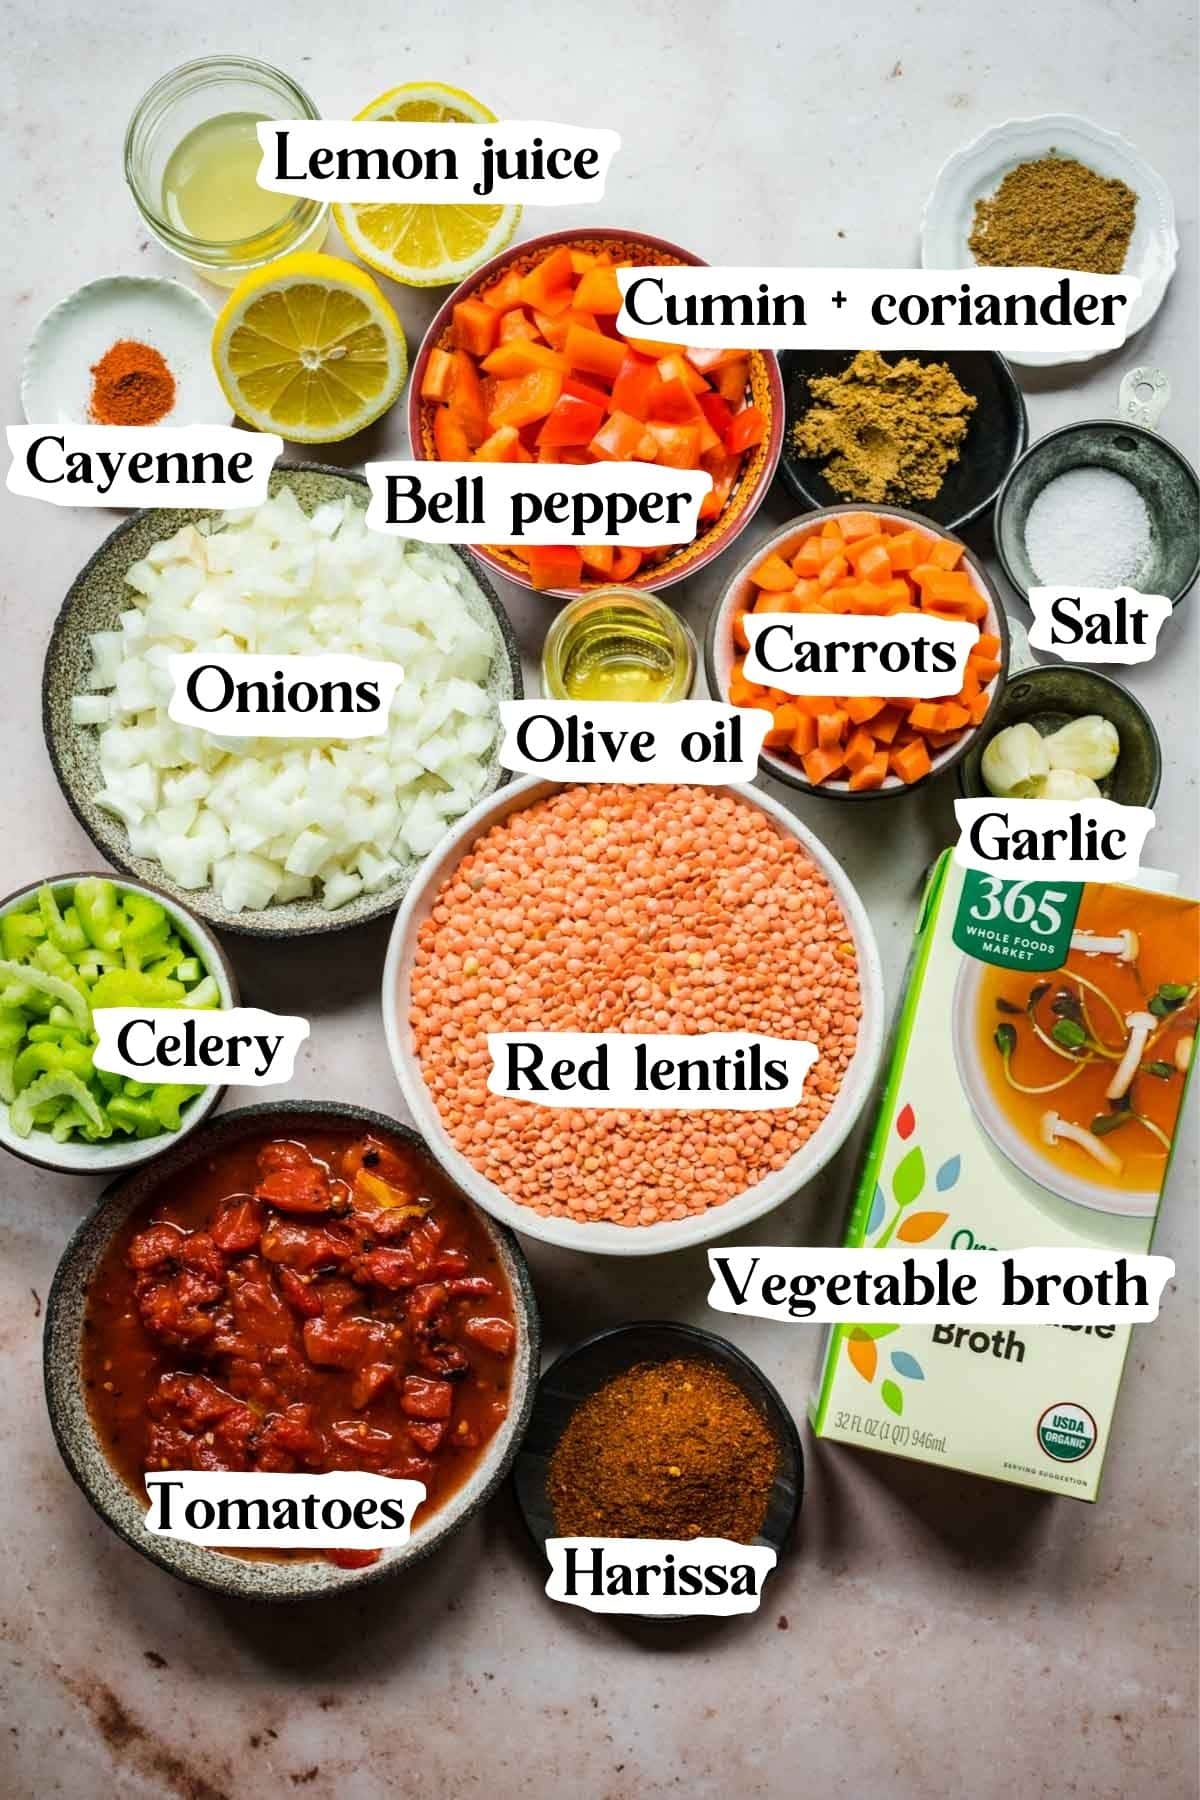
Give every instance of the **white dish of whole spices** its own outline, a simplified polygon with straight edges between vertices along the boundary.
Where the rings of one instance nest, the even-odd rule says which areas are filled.
[[[21,399],[26,422],[37,424],[193,425],[229,423],[230,410],[212,370],[211,342],[215,316],[201,296],[174,279],[151,277],[111,276],[88,283],[54,306],[41,320],[30,343],[22,368]]]
[[[1127,339],[1154,317],[1174,271],[1178,250],[1173,201],[1165,182],[1126,139],[1073,115],[1055,114],[1008,120],[953,154],[940,170],[922,216],[921,261],[924,268],[953,269],[974,265],[1055,267],[1128,274],[1141,280],[1142,292],[1131,310]],[[1089,352],[1005,352],[1011,362],[1028,367],[1090,360]]]

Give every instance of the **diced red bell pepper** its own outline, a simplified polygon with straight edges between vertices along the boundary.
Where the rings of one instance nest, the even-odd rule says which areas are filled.
[[[697,396],[697,401],[706,421],[722,441],[734,415],[730,406],[720,394],[713,390]]]
[[[676,424],[690,423],[704,418],[695,393],[685,384],[676,378],[661,383],[654,400],[654,418],[660,422]],[[663,366],[659,364],[659,374]]]
[[[760,443],[766,434],[766,419],[758,407],[751,405],[736,414],[724,437],[725,448],[732,455],[740,454]]]
[[[454,352],[454,366],[449,409],[460,425],[470,447],[474,448],[483,442],[489,431],[487,414],[482,386],[475,362],[467,351],[458,350]]]
[[[469,298],[453,306],[452,336],[454,344],[477,358],[485,357],[495,344],[498,326],[498,313],[481,300]]]
[[[691,393],[697,394],[708,390],[709,385],[704,376],[698,373],[678,349],[659,360],[658,371],[661,379],[665,384],[678,379]]]
[[[582,545],[581,550],[582,563],[585,569],[606,578],[612,576],[614,559],[614,545]]]
[[[615,546],[612,570],[612,579],[617,582],[628,581],[638,572],[643,559],[643,551],[633,546]]]
[[[503,425],[524,426],[546,417],[553,408],[561,393],[562,377],[556,370],[540,369],[517,379],[497,381],[490,411],[489,421],[493,431]]]
[[[523,277],[520,284],[520,297],[522,302],[548,314],[552,317],[565,310],[571,305],[574,292],[575,278],[570,249],[560,245]]]
[[[611,403],[612,407],[644,421],[650,417],[653,404],[661,385],[655,363],[633,351],[628,351],[624,357],[613,384]]]
[[[536,341],[519,339],[498,346],[485,357],[482,365],[486,373],[498,379],[511,379],[531,373],[540,368],[552,368],[565,375],[567,367],[566,360],[563,355]]]
[[[731,493],[740,468],[740,459],[726,455],[722,450],[703,457],[703,466],[712,475],[713,487],[701,501],[698,516],[700,522],[706,522],[719,516]]]
[[[588,445],[602,425],[604,416],[603,408],[568,394],[562,394],[547,418],[537,438],[539,449],[567,446]]]
[[[695,469],[699,461],[700,447],[700,426],[696,424],[666,424],[651,420],[646,428],[656,441],[658,448],[656,460],[665,466],[680,469]]]
[[[564,348],[571,368],[599,375],[612,383],[619,374],[626,355],[626,347],[621,340],[608,337],[598,331],[572,325],[568,330]]]
[[[622,461],[637,458],[646,430],[645,426],[640,420],[616,410],[591,440],[588,447],[597,459]]]
[[[745,349],[727,348],[688,348],[685,352],[687,360],[696,370],[705,375],[711,375],[716,371],[736,362],[747,360],[749,354]]]
[[[716,372],[714,384],[717,390],[732,408],[738,408],[743,402],[749,377],[749,359],[741,359],[723,366]]]
[[[422,377],[420,391],[422,398],[435,402],[447,402],[451,396],[454,365],[452,353],[436,347],[430,353]]]
[[[537,340],[538,336],[537,327],[524,309],[518,306],[512,308],[500,315],[497,339],[502,344],[520,340]]]
[[[606,315],[615,315],[621,311],[622,298],[614,269],[610,266],[594,266],[582,275],[574,296],[574,305],[580,309]]]
[[[563,393],[599,406],[604,410],[609,408],[610,398],[604,389],[573,374],[569,374],[563,381]]]
[[[582,579],[582,555],[578,546],[537,545],[528,547],[527,558],[531,583],[536,590],[543,591],[551,589],[579,587]]]
[[[522,278],[518,270],[512,269],[480,293],[479,298],[485,303],[498,311],[505,312],[520,305],[520,294]]]
[[[475,452],[475,460],[489,462],[514,462],[519,460],[522,448],[518,431],[515,426],[505,425],[494,431]]]

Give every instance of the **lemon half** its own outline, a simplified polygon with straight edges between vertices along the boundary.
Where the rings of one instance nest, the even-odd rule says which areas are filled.
[[[428,286],[458,283],[506,246],[513,237],[521,215],[520,207],[490,204],[365,204],[336,204],[333,209],[337,226],[349,248],[372,267],[404,285]],[[357,115],[358,120],[491,123],[496,116],[466,91],[435,82],[414,82],[395,87],[377,98]]]
[[[287,440],[305,443],[331,442],[348,437],[376,420],[398,397],[407,374],[407,349],[401,322],[373,279],[347,260],[320,253],[300,252],[249,273],[234,290],[215,323],[213,342],[214,368],[228,403],[239,417],[261,430],[277,432]]]

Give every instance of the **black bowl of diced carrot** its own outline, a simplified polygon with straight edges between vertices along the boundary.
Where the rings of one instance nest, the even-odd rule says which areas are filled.
[[[620,335],[614,324],[622,302],[614,270],[623,265],[699,264],[701,259],[664,240],[634,231],[556,232],[507,249],[460,285],[436,314],[415,361],[409,392],[409,431],[414,456],[427,460],[585,463],[634,460],[711,473],[713,486],[701,503],[697,536],[688,544],[651,547],[473,545],[474,552],[508,579],[551,594],[568,595],[616,584],[659,589],[694,573],[732,542],[765,497],[779,460],[784,424],[783,394],[776,357],[764,351],[698,349]]]
[[[843,505],[810,513],[779,530],[729,581],[711,614],[705,648],[708,683],[713,695],[742,707],[763,707],[772,714],[759,763],[763,772],[804,791],[840,799],[869,799],[904,792],[957,765],[998,702],[1008,667],[1009,635],[1003,605],[984,568],[958,538],[919,515],[899,508]],[[905,612],[974,623],[978,629],[959,691],[932,700],[858,695],[846,697],[793,695],[751,683],[743,674],[748,641],[743,622],[749,611],[869,616]]]

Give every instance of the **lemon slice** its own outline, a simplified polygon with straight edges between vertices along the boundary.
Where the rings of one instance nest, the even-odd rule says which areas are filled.
[[[510,243],[522,213],[520,207],[482,204],[337,204],[333,209],[338,228],[348,246],[371,267],[407,286],[454,285]],[[494,123],[495,115],[467,92],[434,81],[400,85],[378,97],[356,116],[359,120]]]
[[[343,440],[379,418],[396,400],[407,374],[406,342],[399,319],[373,279],[347,260],[320,253],[300,252],[248,273],[234,290],[216,321],[213,337],[213,366],[227,401],[238,416],[255,427],[303,444]]]

